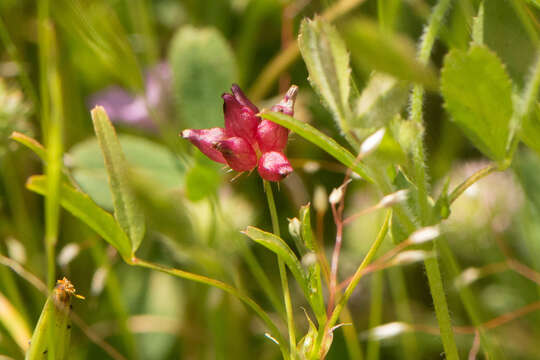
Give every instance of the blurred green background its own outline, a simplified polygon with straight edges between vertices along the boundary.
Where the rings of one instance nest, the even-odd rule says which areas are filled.
[[[107,107],[134,175],[132,181],[146,213],[147,231],[138,256],[226,281],[248,293],[265,308],[272,307],[249,270],[248,261],[257,261],[275,284],[279,282],[275,256],[240,233],[248,224],[269,230],[271,225],[260,178],[254,173],[235,180],[219,166],[209,161],[177,134],[184,129],[223,126],[221,94],[237,82],[260,108],[272,106],[291,83],[301,87],[295,117],[312,125],[346,145],[337,127],[310,85],[302,58],[294,52],[283,69],[270,64],[274,57],[295,44],[301,19],[325,13],[342,3],[353,5],[334,20],[338,28],[358,19],[386,34],[387,42],[414,44],[419,40],[434,0],[367,0],[363,1],[305,0],[58,0],[48,3],[54,44],[54,60],[61,84],[61,108],[63,112],[64,164],[78,185],[103,208],[113,209],[103,162],[94,134],[89,109],[97,103]],[[278,359],[280,349],[263,335],[266,329],[239,301],[216,289],[129,266],[88,227],[62,210],[57,255],[57,274],[68,277],[87,300],[74,302],[74,312],[89,326],[85,331],[75,325],[69,359],[103,359],[111,357],[87,335],[89,331],[110,344],[127,359]],[[39,42],[41,28],[36,1],[0,0],[0,253],[14,260],[45,282],[46,276],[43,198],[24,189],[28,176],[43,172],[37,156],[8,138],[14,130],[43,141],[41,114]],[[540,156],[521,147],[511,170],[495,174],[473,186],[456,203],[444,227],[447,241],[463,269],[502,262],[507,255],[540,272]],[[415,264],[362,279],[349,305],[360,345],[367,345],[366,330],[374,325],[394,322],[405,290],[415,323],[437,327],[423,265]],[[485,6],[484,41],[503,61],[516,87],[522,89],[538,45],[538,2],[517,0],[487,0]],[[428,170],[436,195],[448,177],[453,187],[487,162],[448,118],[438,90],[426,92],[425,111]],[[280,185],[276,197],[282,232],[288,242],[287,219],[297,216],[299,207],[330,192],[342,183],[345,169],[319,149],[293,133],[286,151],[296,171]],[[484,322],[540,300],[540,285],[508,270],[487,274],[471,271],[457,278],[475,282],[470,285]],[[24,355],[9,326],[11,314],[7,302],[21,314],[29,331],[34,327],[46,297],[4,265],[0,269],[0,355],[19,360]],[[488,331],[507,359],[540,359],[540,312],[533,312]],[[445,20],[431,58],[436,74],[448,49],[467,49],[479,1],[456,0]],[[405,355],[400,335],[370,342],[369,359],[439,359],[442,351],[439,336],[421,331],[406,339],[415,351]],[[360,218],[346,230],[340,271],[343,279],[355,270],[381,226],[382,212]],[[391,62],[384,52],[370,56],[371,47],[355,43],[353,35],[344,37],[353,59],[351,76],[361,93],[378,63]],[[452,318],[457,327],[471,324],[458,294],[451,264],[441,264]],[[351,214],[376,202],[378,194],[360,181],[353,181],[347,195],[346,212]],[[330,250],[336,233],[332,218],[319,201],[315,203],[318,233]],[[337,330],[328,359],[351,358],[341,330]],[[292,286],[296,321],[302,335],[307,329],[299,288]],[[461,355],[466,358],[475,337],[470,334],[456,334]],[[281,69],[272,77],[259,77],[270,69]]]

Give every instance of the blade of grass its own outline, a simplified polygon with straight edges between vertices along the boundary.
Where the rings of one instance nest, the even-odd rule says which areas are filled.
[[[370,292],[369,326],[370,330],[381,324],[382,318],[383,296],[383,271],[377,271],[371,275]],[[367,345],[366,360],[375,360],[379,359],[380,349],[380,343],[378,339],[370,339]]]
[[[28,348],[28,341],[31,337],[31,333],[23,316],[17,309],[1,292],[0,295],[0,322],[24,353]]]

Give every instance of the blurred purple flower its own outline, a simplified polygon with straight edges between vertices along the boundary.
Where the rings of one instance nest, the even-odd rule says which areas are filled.
[[[145,94],[132,94],[119,86],[111,86],[103,90],[92,95],[88,101],[91,109],[97,105],[102,105],[113,122],[129,125],[149,130],[156,130],[156,125],[149,114],[149,110],[159,112],[166,111],[170,105],[171,99],[171,70],[168,64],[163,62],[156,65],[148,70],[145,77]]]

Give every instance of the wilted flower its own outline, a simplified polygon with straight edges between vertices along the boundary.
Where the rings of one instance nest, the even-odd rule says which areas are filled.
[[[247,98],[238,85],[234,84],[231,89],[232,94],[226,93],[222,95],[224,102],[224,108],[225,128],[197,129],[186,129],[180,135],[188,140],[207,156],[214,161],[226,164],[236,171],[250,171],[257,167],[260,175],[263,179],[270,181],[280,181],[293,171],[292,167],[283,152],[286,146],[289,132],[286,128],[257,116],[259,109]],[[272,111],[281,112],[292,116],[294,112],[294,104],[298,90],[297,86],[291,86],[281,101],[272,107]]]

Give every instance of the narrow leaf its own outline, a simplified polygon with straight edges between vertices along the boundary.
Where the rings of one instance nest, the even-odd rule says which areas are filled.
[[[187,26],[180,29],[172,39],[168,57],[172,68],[174,92],[176,97],[177,112],[183,124],[188,127],[203,128],[218,126],[223,123],[222,105],[221,94],[228,90],[236,77],[236,67],[233,52],[224,38],[217,30],[209,28],[199,29]]]
[[[75,294],[75,290],[67,279],[60,280],[52,293],[47,299],[33,333],[30,343],[30,347],[26,354],[25,360],[40,360],[47,359],[47,352],[50,336],[48,331],[54,330],[55,360],[61,360],[69,358],[68,354],[71,335],[71,324],[70,317],[72,296]],[[53,328],[52,320],[55,323]],[[66,287],[67,284],[72,287]]]
[[[103,156],[108,175],[110,189],[112,194],[115,216],[123,230],[128,236],[130,240],[133,254],[137,250],[144,236],[145,228],[144,216],[137,203],[129,186],[129,172],[128,165],[115,131],[103,107],[98,106],[91,111],[95,131]]]
[[[60,204],[73,215],[85,223],[109,243],[116,248],[126,261],[130,261],[131,255],[131,248],[129,240],[119,225],[111,215],[98,206],[85,194],[64,183],[61,188],[61,192]],[[46,185],[47,181],[44,175],[30,177],[25,186],[32,191],[42,195],[46,195]]]
[[[263,231],[255,227],[249,226],[243,233],[256,242],[260,244],[273,252],[282,259],[289,268],[298,283],[306,293],[308,288],[302,265],[294,253],[286,243],[279,237],[271,233]]]
[[[28,348],[28,342],[31,336],[30,331],[22,315],[9,301],[1,292],[0,294],[0,323],[7,331],[18,346],[25,352]]]
[[[299,39],[299,48],[309,73],[309,79],[313,88],[315,89],[331,112],[336,122],[343,133],[348,131],[348,122],[351,112],[349,103],[351,71],[349,67],[349,55],[344,43],[336,29],[332,25],[319,18],[313,20],[304,20],[301,25]]]
[[[334,140],[308,124],[302,122],[282,113],[264,111],[261,113],[261,117],[270,120],[291,130],[322,149],[342,163],[351,169],[360,176],[369,182],[373,182],[368,170],[362,163],[357,161],[354,155],[340,145]]]
[[[311,252],[309,254],[314,255],[307,265],[308,298],[311,305],[320,324],[326,319],[326,314],[324,302],[321,275],[321,270],[319,262],[315,254],[316,250],[314,236],[311,225],[310,208],[309,204],[300,208],[301,235],[305,245]]]
[[[488,157],[497,161],[501,161],[505,158],[509,132],[509,125],[513,112],[511,82],[502,63],[495,54],[483,46],[473,46],[469,51],[453,50],[446,56],[441,78],[441,89],[445,102],[445,106],[453,119],[473,144]]]
[[[522,126],[521,137],[524,143],[539,154],[540,154],[540,105],[538,102],[533,110],[531,114],[526,114],[523,120]]]
[[[46,161],[47,157],[46,150],[41,143],[34,139],[24,134],[17,132],[13,132],[10,137],[12,139],[16,141],[25,146],[34,152],[42,161]]]

